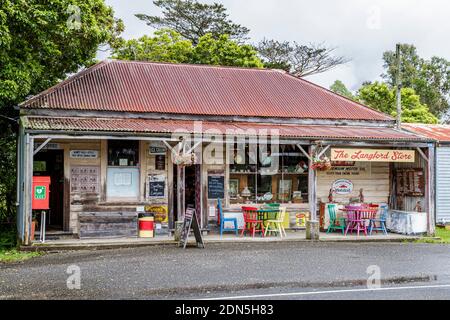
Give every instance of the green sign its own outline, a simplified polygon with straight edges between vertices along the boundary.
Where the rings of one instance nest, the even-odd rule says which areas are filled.
[[[34,198],[38,200],[42,200],[46,199],[46,187],[44,186],[35,186]]]

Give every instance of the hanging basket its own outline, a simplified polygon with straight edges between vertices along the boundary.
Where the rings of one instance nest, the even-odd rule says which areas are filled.
[[[191,166],[195,164],[197,159],[195,153],[191,153],[187,154],[178,154],[174,155],[173,161],[175,165],[182,166]]]
[[[314,159],[312,164],[311,169],[319,171],[326,171],[331,170],[332,166],[331,161],[329,158],[325,157],[322,159]]]

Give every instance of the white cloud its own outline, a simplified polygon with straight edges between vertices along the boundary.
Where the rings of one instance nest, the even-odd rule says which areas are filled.
[[[434,55],[442,56],[450,60],[450,43],[449,39],[450,29],[450,2],[445,0],[319,0],[312,1],[299,0],[207,0],[203,2],[219,2],[225,5],[234,21],[250,28],[252,40],[256,42],[264,37],[295,41],[300,43],[323,42],[330,46],[338,46],[337,52],[353,59],[351,63],[320,75],[309,77],[310,80],[328,88],[337,79],[341,79],[349,88],[355,89],[364,81],[378,79],[382,71],[382,53],[387,50],[393,50],[397,42],[415,44],[422,56],[428,58]],[[153,5],[151,0],[105,0],[115,9],[116,15],[124,20],[126,26],[125,37],[130,39],[153,31],[133,15],[137,13],[158,14],[159,10]]]

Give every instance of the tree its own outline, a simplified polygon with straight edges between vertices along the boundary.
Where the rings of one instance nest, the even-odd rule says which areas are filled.
[[[390,88],[386,83],[375,82],[373,83],[367,83],[360,88],[357,95],[359,101],[375,109],[395,117],[397,113],[396,106],[396,97],[395,90]],[[438,123],[438,119],[431,113],[427,105],[421,103],[420,98],[412,88],[401,88],[402,108],[402,121],[408,123],[425,123],[434,124]]]
[[[431,112],[438,117],[442,117],[450,108],[449,100],[450,96],[450,62],[445,59],[437,57],[433,57],[429,60],[425,60],[418,55],[415,45],[401,44],[401,62],[400,66],[401,74],[401,82],[403,87],[413,88],[420,97],[421,102],[429,106]],[[382,76],[392,88],[395,84],[397,71],[396,54],[392,51],[388,51],[383,54],[384,66],[386,70]]]
[[[265,39],[257,44],[257,49],[264,63],[266,68],[280,68],[297,77],[304,77],[325,72],[349,61],[347,58],[333,55],[335,48],[326,47],[322,44],[301,45],[296,42],[291,43],[287,41],[281,42],[274,40]]]
[[[18,124],[8,118],[18,117],[13,107],[25,99],[29,95],[35,94],[53,85],[66,77],[67,73],[74,73],[84,66],[91,64],[94,60],[99,45],[114,41],[123,28],[122,22],[114,18],[113,11],[101,0],[2,0],[0,10],[0,125],[2,129],[0,135],[0,141],[2,148],[0,155],[0,203],[5,204],[6,208],[0,206],[0,210],[5,211],[10,214],[14,210],[15,186],[14,179],[15,139]]]
[[[330,90],[340,95],[348,98],[354,100],[356,100],[356,98],[353,94],[345,85],[342,81],[338,80],[337,80],[330,86]]]
[[[252,46],[240,44],[232,40],[226,35],[222,35],[216,38],[211,34],[207,34],[201,37],[197,45],[194,45],[190,40],[186,40],[179,34],[172,30],[164,29],[155,32],[154,37],[145,36],[135,40],[130,40],[122,42],[119,46],[115,46],[113,50],[113,58],[128,60],[134,60],[162,62],[202,64],[262,68],[263,65],[256,52]]]
[[[196,46],[199,42],[201,37],[207,34],[211,34],[213,38],[218,39],[221,35],[226,34],[232,39],[240,41],[245,40],[250,30],[238,24],[233,23],[230,19],[226,8],[221,4],[216,3],[210,4],[204,4],[194,0],[156,0],[152,2],[158,7],[162,9],[162,16],[152,16],[144,14],[136,14],[138,18],[144,21],[150,26],[158,29],[165,28],[173,29],[186,39],[191,41]]]

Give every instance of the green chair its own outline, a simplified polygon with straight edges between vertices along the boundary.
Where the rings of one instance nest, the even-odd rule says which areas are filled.
[[[336,213],[337,204],[328,204],[327,206],[329,214],[330,222],[329,226],[327,230],[327,234],[331,232],[337,230],[341,230],[344,235],[345,233],[346,221],[345,217],[337,218]]]
[[[281,206],[273,219],[266,220],[267,225],[265,231],[265,236],[270,232],[278,233],[282,239],[283,236],[286,237],[286,232],[284,228],[284,221],[286,213],[286,208]]]

